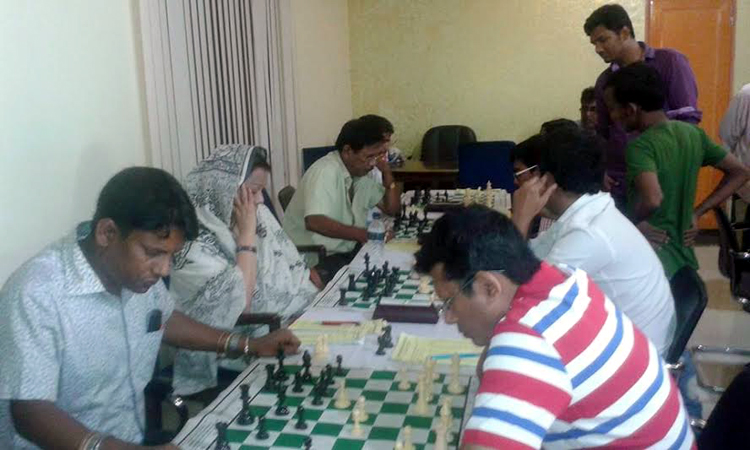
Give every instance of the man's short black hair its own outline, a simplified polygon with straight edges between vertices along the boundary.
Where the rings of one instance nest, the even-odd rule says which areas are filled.
[[[550,173],[554,178],[556,183],[562,190],[578,194],[595,194],[601,190],[605,171],[603,147],[594,133],[577,128],[560,128],[545,136],[540,167],[540,173]]]
[[[637,105],[647,112],[663,109],[665,98],[662,81],[658,72],[652,67],[644,63],[635,63],[620,69],[612,74],[607,81],[605,88],[613,88],[614,99],[621,105],[625,105],[632,103]]]
[[[587,87],[581,92],[580,101],[581,106],[585,106],[595,101],[595,91],[594,87]]]
[[[596,27],[601,26],[618,34],[623,27],[627,27],[630,32],[631,37],[636,38],[631,20],[626,10],[620,4],[608,4],[600,7],[591,13],[591,14],[586,20],[584,26],[584,30],[587,36],[590,36],[593,31]]]
[[[335,147],[339,152],[343,151],[344,146],[348,145],[356,152],[367,146],[373,145],[383,141],[386,134],[391,134],[395,131],[390,121],[383,117],[375,115],[366,115],[357,119],[353,119],[345,123],[340,132],[336,140]]]
[[[446,279],[463,283],[479,271],[502,271],[505,276],[518,285],[528,282],[540,268],[540,262],[534,255],[510,219],[495,210],[479,205],[474,205],[449,212],[436,220],[429,234],[423,237],[421,248],[416,254],[416,271],[427,274],[437,263],[443,263]]]
[[[145,167],[132,167],[120,171],[107,182],[99,196],[93,220],[94,226],[100,219],[109,218],[115,222],[124,238],[133,230],[154,231],[167,237],[172,228],[182,230],[186,240],[194,240],[198,234],[198,222],[194,208],[187,194],[178,181],[170,174],[160,169]]]
[[[544,141],[543,137],[539,134],[537,134],[517,144],[511,151],[511,164],[517,160],[523,163],[528,168],[540,164],[542,148]]]
[[[578,128],[578,124],[572,120],[563,118],[559,118],[543,123],[540,129],[540,133],[543,135],[550,133],[558,129],[563,128]]]

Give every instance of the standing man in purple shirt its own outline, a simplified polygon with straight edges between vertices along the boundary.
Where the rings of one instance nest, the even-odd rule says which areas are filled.
[[[628,133],[619,125],[612,121],[604,100],[604,88],[610,76],[620,68],[638,62],[642,62],[655,68],[662,80],[665,97],[664,109],[669,119],[685,121],[696,125],[701,121],[702,113],[697,108],[697,86],[694,74],[686,57],[673,49],[659,49],[650,47],[644,43],[636,40],[631,21],[625,9],[617,4],[609,4],[596,9],[587,19],[584,25],[584,30],[598,55],[610,66],[601,73],[595,84],[597,119],[596,132],[607,141],[607,172],[605,178],[605,186],[615,200],[619,209],[624,210],[626,200],[625,165],[625,149],[629,141],[638,134]]]

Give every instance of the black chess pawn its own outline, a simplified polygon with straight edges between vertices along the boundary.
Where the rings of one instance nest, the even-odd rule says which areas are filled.
[[[395,345],[393,345],[392,336],[392,327],[389,325],[385,325],[383,335],[385,348],[391,348]]]
[[[355,275],[353,274],[349,274],[349,280],[348,289],[349,291],[353,291],[356,290]]]
[[[376,355],[385,355],[385,349],[384,340],[382,335],[379,335],[377,339],[378,344],[378,348],[376,352]]]
[[[289,409],[285,404],[286,398],[286,394],[284,390],[280,390],[278,394],[278,403],[274,413],[278,416],[284,416],[289,414]]]
[[[383,263],[382,272],[385,277],[388,273],[389,275],[389,265],[388,261],[386,261]]]
[[[342,287],[341,289],[340,287],[340,294],[339,305],[342,306],[347,306],[348,304],[347,298],[346,297],[347,289]]]
[[[216,423],[217,437],[216,441],[215,450],[230,450],[230,446],[228,442],[227,433],[228,425],[225,421]]]
[[[294,425],[295,429],[302,430],[307,429],[307,425],[304,417],[305,411],[304,406],[300,405],[297,410],[297,421]]]
[[[266,373],[266,378],[265,383],[263,387],[263,389],[269,391],[274,389],[274,365],[272,364],[267,364],[265,365]]]
[[[297,393],[299,393],[303,391],[303,377],[301,372],[296,372],[294,375],[294,382],[292,390],[292,392]]]
[[[305,450],[311,450],[312,448],[312,439],[310,436],[306,436],[303,441],[304,449]]]
[[[257,440],[264,440],[269,438],[269,434],[266,428],[265,417],[265,415],[258,417],[258,423],[256,436],[255,436]]]
[[[325,378],[327,385],[332,385],[335,383],[334,378],[334,373],[333,368],[331,364],[326,364],[325,369]]]
[[[336,358],[337,367],[336,370],[336,375],[338,376],[342,376],[344,375],[344,371],[342,367],[343,358],[342,355],[337,355]]]
[[[369,253],[365,253],[364,257],[365,265],[365,272],[369,272],[370,268],[369,269],[370,259]]]
[[[248,393],[249,389],[249,384],[241,384],[240,387],[241,392],[242,408],[237,420],[237,423],[241,425],[249,425],[253,423],[255,418],[254,417],[250,405],[250,401]]]
[[[277,351],[277,355],[278,367],[275,374],[275,380],[287,380],[289,376],[286,371],[284,367],[284,362],[285,356],[283,347],[280,345]]]

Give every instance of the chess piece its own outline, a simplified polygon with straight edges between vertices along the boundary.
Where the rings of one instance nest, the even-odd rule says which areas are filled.
[[[347,290],[347,289],[342,287],[341,289],[340,287],[340,294],[339,305],[342,306],[347,306],[348,304],[346,296]]]
[[[435,436],[436,434],[433,450],[447,450],[448,448],[447,430],[443,422],[439,422],[435,430]]]
[[[399,384],[398,385],[398,389],[404,391],[408,390],[411,388],[411,384],[408,380],[406,372],[402,369],[401,369],[397,375],[397,376],[400,380]]]
[[[326,361],[328,357],[325,340],[326,340],[326,335],[320,335],[316,338],[316,342],[314,350],[313,359],[314,364],[319,365]]]
[[[418,288],[418,292],[421,294],[428,294],[432,292],[432,291],[429,284],[429,278],[427,277],[423,277],[420,279],[420,283]]]
[[[348,397],[347,391],[345,387],[345,383],[343,380],[338,390],[336,395],[336,399],[334,403],[334,406],[339,409],[346,409],[352,404]]]
[[[230,446],[228,442],[227,433],[228,425],[225,421],[216,423],[217,437],[216,441],[215,450],[230,450]]]
[[[369,253],[365,253],[364,257],[365,265],[365,272],[369,272],[370,268],[369,269],[370,259]]]
[[[352,436],[357,437],[361,437],[363,433],[363,432],[360,426],[361,416],[360,411],[356,409],[352,411],[352,417],[354,424],[354,426],[352,430]]]
[[[404,450],[414,450],[414,447],[412,443],[412,428],[410,425],[406,425],[403,429],[403,446]]]
[[[470,189],[466,189],[464,190],[463,201],[463,206],[466,207],[470,205],[471,203],[471,194],[470,196],[471,191]]]
[[[249,425],[253,423],[255,418],[254,417],[250,406],[249,391],[249,384],[241,384],[240,387],[241,392],[241,396],[242,408],[237,420],[237,423],[241,425]]]
[[[305,350],[302,357],[303,363],[304,372],[302,375],[302,382],[308,382],[312,381],[312,375],[310,371],[312,358],[309,352]]]
[[[284,389],[280,389],[277,396],[278,400],[277,406],[274,413],[278,416],[284,416],[289,414],[289,409],[285,406],[286,397],[286,393]]]
[[[442,403],[440,409],[440,414],[441,418],[447,418],[448,420],[452,420],[452,413],[451,409],[452,399],[449,395],[442,398]]]
[[[342,355],[337,355],[336,358],[337,367],[336,368],[336,375],[339,376],[343,376],[345,375],[344,371],[342,367],[343,358]]]
[[[365,402],[366,400],[364,396],[359,396],[356,402],[355,407],[357,409],[359,409],[361,418],[361,420],[366,422],[369,418],[369,414],[366,412],[365,407]]]
[[[415,409],[415,414],[424,416],[429,414],[426,382],[421,376],[417,384],[417,393],[418,397]]]
[[[323,394],[320,383],[319,383],[314,386],[312,390],[313,394],[313,398],[311,402],[313,406],[319,406],[323,404],[323,402],[322,398]]]
[[[326,384],[328,385],[332,385],[335,383],[334,378],[333,368],[330,364],[326,364],[325,369],[325,376]]]
[[[292,392],[297,393],[299,393],[303,391],[303,376],[301,372],[296,372],[294,375],[294,382],[292,390]]]
[[[297,421],[295,424],[295,429],[302,430],[307,429],[307,425],[305,421],[304,415],[305,411],[304,406],[300,405],[297,410]]]
[[[463,393],[464,389],[462,385],[461,387],[459,376],[460,368],[460,358],[457,354],[453,354],[451,358],[451,366],[450,371],[448,388],[448,392],[455,395]]]
[[[353,291],[356,290],[355,275],[350,273],[349,276],[349,280],[348,289],[349,291]]]
[[[400,441],[396,441],[396,443],[394,447],[394,450],[403,450],[403,443],[399,440]]]
[[[266,428],[265,417],[265,415],[258,417],[258,423],[256,437],[257,440],[263,440],[268,439],[269,435],[269,434]]]
[[[377,337],[378,346],[377,350],[375,354],[380,356],[385,355],[385,342],[383,338],[383,334]]]
[[[306,436],[303,441],[304,449],[305,450],[311,450],[312,448],[312,439],[310,436]]]
[[[395,345],[393,345],[392,336],[392,328],[390,325],[386,325],[384,329],[384,335],[383,333],[385,346],[387,348],[391,348]]]
[[[265,383],[263,387],[264,390],[269,391],[273,390],[274,388],[274,365],[272,364],[267,364],[265,365],[266,373],[266,378]]]
[[[286,372],[284,366],[284,362],[285,356],[283,347],[280,345],[277,351],[277,355],[278,367],[274,376],[276,380],[282,381],[287,380],[289,376]]]

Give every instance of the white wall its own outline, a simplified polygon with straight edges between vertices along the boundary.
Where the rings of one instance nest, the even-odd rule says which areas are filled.
[[[346,0],[292,0],[292,6],[295,40],[295,97],[298,144],[300,148],[333,144],[343,123],[352,117],[351,85],[350,72],[348,8]]]
[[[148,158],[139,37],[135,0],[0,0],[0,231],[0,284],[21,263],[70,229],[77,222],[91,217],[98,192],[109,177],[122,168],[132,165],[146,165]]]

